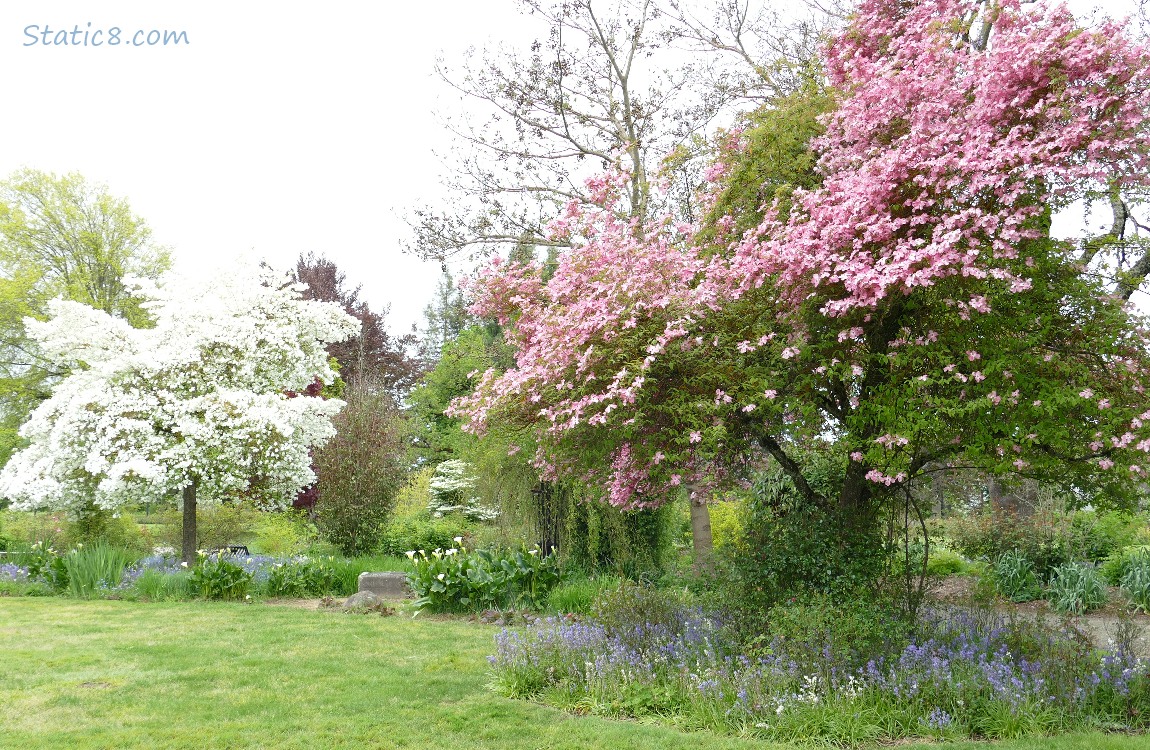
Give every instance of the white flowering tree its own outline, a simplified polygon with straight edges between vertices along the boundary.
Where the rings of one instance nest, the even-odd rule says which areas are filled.
[[[328,384],[334,377],[324,345],[355,335],[360,325],[336,304],[301,299],[301,286],[267,267],[241,265],[200,280],[168,274],[157,283],[135,281],[156,326],[137,330],[121,319],[77,302],[53,301],[47,322],[27,320],[28,330],[45,355],[69,371],[19,431],[27,443],[0,472],[0,493],[18,509],[61,508],[75,512],[91,504],[108,509],[178,494],[183,498],[183,560],[192,562],[196,553],[196,501],[246,501],[273,508],[290,502],[299,489],[315,481],[308,451],[334,436],[331,419],[344,404],[339,400],[295,396],[317,378]]]
[[[498,517],[498,510],[482,505],[479,498],[474,494],[476,479],[466,462],[456,459],[441,462],[437,465],[429,485],[430,501],[428,507],[433,517],[439,518],[449,513],[460,512],[469,520],[490,521]]]

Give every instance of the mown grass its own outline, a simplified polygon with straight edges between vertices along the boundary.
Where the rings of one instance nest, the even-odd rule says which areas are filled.
[[[683,732],[653,723],[615,721],[593,716],[574,716],[541,705],[502,698],[489,691],[486,655],[492,652],[495,628],[456,620],[351,615],[260,605],[212,603],[143,603],[52,598],[0,598],[0,748],[91,750],[97,748],[294,748],[314,750],[333,748],[698,748],[702,750],[780,747],[753,739]],[[1090,734],[993,745],[1012,750],[1145,749],[1148,738]],[[956,743],[955,750],[980,746]]]

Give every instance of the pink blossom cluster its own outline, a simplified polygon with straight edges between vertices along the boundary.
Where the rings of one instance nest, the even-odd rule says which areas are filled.
[[[1118,26],[1109,23],[1093,31],[1081,31],[1064,5],[1037,9],[1015,0],[1000,2],[991,46],[984,52],[960,41],[940,20],[971,17],[981,4],[972,0],[935,0],[908,5],[894,0],[868,0],[860,5],[853,28],[832,42],[825,60],[832,83],[844,92],[839,109],[827,118],[827,132],[817,143],[826,180],[820,189],[796,196],[802,210],[786,224],[773,217],[738,246],[729,282],[743,289],[771,280],[796,302],[828,285],[825,313],[840,316],[855,308],[873,308],[891,294],[905,294],[949,276],[995,279],[1013,292],[1025,291],[1032,284],[1015,261],[1019,240],[1037,235],[1031,223],[1043,207],[1034,200],[1036,187],[1047,197],[1071,198],[1090,182],[1147,171],[1150,162],[1144,149],[1133,148],[1146,129],[1150,88],[1147,47],[1131,43]],[[969,307],[981,311],[989,308],[984,296],[974,295]]]

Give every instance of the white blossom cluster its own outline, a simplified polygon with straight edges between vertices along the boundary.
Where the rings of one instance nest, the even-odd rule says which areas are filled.
[[[286,274],[244,263],[202,281],[168,273],[157,283],[133,281],[155,324],[153,328],[133,329],[127,322],[80,303],[58,300],[51,303],[49,321],[26,320],[27,329],[43,354],[69,372],[19,431],[29,445],[15,454],[0,473],[0,494],[20,509],[53,508],[76,509],[90,501],[106,508],[173,495],[193,481],[204,501],[228,499],[274,505],[290,501],[300,489],[314,481],[308,451],[334,436],[331,419],[344,404],[340,400],[287,396],[286,391],[302,391],[317,377],[329,384],[335,377],[324,348],[327,343],[346,339],[359,331],[358,322],[333,303],[302,300],[301,289]]]
[[[429,487],[430,500],[428,508],[432,515],[437,518],[453,512],[459,512],[471,520],[490,521],[498,517],[498,510],[481,504],[479,498],[474,495],[475,477],[470,473],[468,464],[460,460],[448,460],[438,464],[430,480]]]

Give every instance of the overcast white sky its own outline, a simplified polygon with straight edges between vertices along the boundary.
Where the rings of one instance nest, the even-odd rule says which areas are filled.
[[[4,0],[0,5],[0,67],[4,72],[4,114],[0,124],[0,177],[24,166],[60,173],[77,171],[123,197],[150,223],[156,240],[173,248],[179,264],[215,265],[236,254],[250,251],[286,268],[301,252],[314,251],[335,260],[376,309],[391,303],[391,329],[401,331],[420,321],[440,271],[399,252],[408,230],[399,215],[417,203],[437,201],[441,165],[431,152],[445,140],[432,111],[458,106],[458,98],[432,76],[436,54],[458,61],[468,47],[503,38],[525,42],[538,35],[537,27],[516,13],[514,0],[431,0],[427,1],[331,0],[322,3],[257,0]],[[136,31],[186,31],[187,44],[134,47],[129,43]],[[89,46],[44,45],[38,33],[77,28],[89,32]],[[1099,5],[1115,16],[1131,12],[1136,0],[1081,1],[1074,8]],[[112,27],[119,27],[121,45],[92,46],[97,29],[109,40]]]

